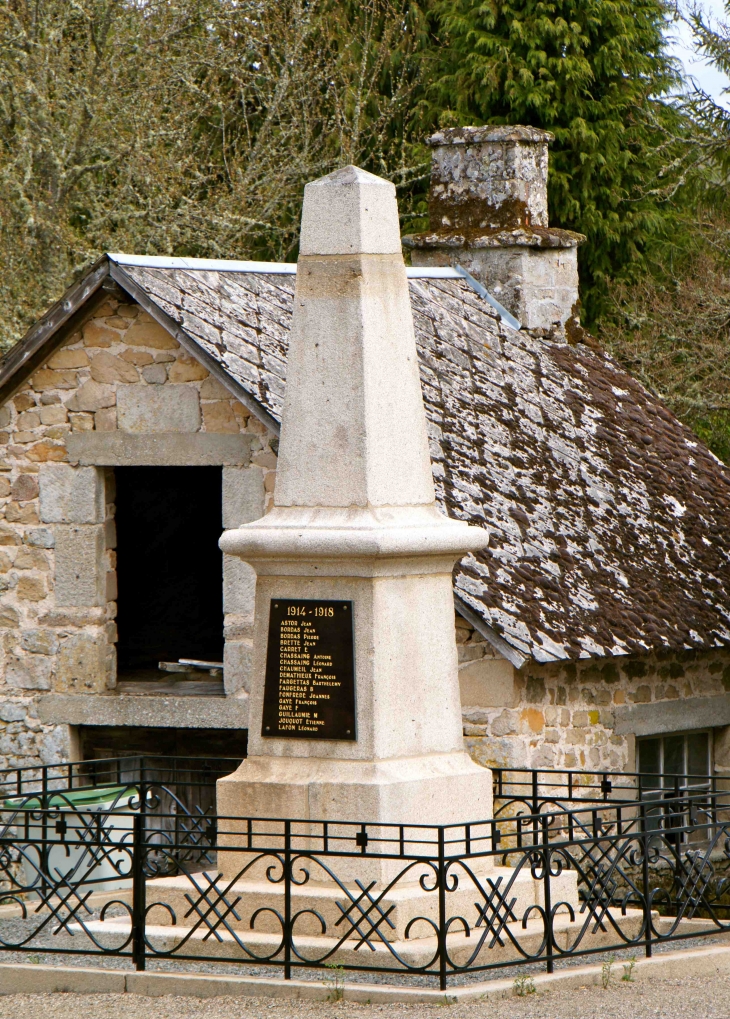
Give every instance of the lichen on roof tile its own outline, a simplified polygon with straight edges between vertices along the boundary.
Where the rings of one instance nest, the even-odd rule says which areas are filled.
[[[419,278],[409,281],[437,498],[448,515],[486,525],[492,534],[486,551],[462,559],[454,574],[455,594],[515,651],[541,661],[623,654],[655,648],[711,647],[730,643],[730,528],[730,472],[694,435],[608,355],[585,346],[554,344],[523,331],[503,330],[495,313],[464,281]],[[281,419],[288,336],[295,281],[294,276],[126,267],[127,274],[275,419]]]

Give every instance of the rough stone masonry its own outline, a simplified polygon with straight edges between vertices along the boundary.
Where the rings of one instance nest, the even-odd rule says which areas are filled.
[[[703,729],[713,732],[715,767],[728,768],[730,654],[727,649],[728,473],[699,441],[607,355],[584,344],[572,310],[577,296],[574,265],[577,240],[545,224],[546,137],[523,128],[444,131],[435,138],[432,240],[412,243],[413,258],[466,266],[518,313],[531,286],[538,297],[548,264],[566,272],[557,318],[551,310],[540,325],[513,333],[462,279],[411,278],[409,285],[437,498],[450,515],[490,526],[491,546],[456,572],[454,589],[461,600],[456,630],[465,731],[472,755],[487,765],[634,768],[636,737]],[[0,410],[0,758],[9,765],[76,755],[75,726],[204,726],[246,725],[254,578],[237,559],[225,562],[226,698],[126,697],[115,686],[116,562],[114,472],[117,466],[219,464],[224,472],[224,527],[236,527],[272,503],[294,291],[291,267],[131,258],[102,259],[0,364],[3,406]],[[520,256],[504,279],[488,260],[491,251]]]
[[[88,439],[96,440],[103,460],[121,463],[224,463],[224,523],[229,525],[260,515],[273,491],[275,457],[268,443],[274,437],[164,329],[136,304],[113,294],[94,310],[93,316],[28,381],[1,410],[3,455],[0,461],[0,493],[3,519],[0,523],[0,620],[3,660],[0,709],[0,756],[6,766],[68,758],[77,752],[69,726],[38,718],[38,698],[48,690],[57,694],[100,695],[115,690],[116,578],[113,466],[79,466],[79,460],[94,454]],[[227,647],[231,694],[242,692],[250,650],[252,591],[245,591],[250,573],[238,561],[225,558],[224,569]],[[103,701],[86,712],[88,725],[104,720]]]

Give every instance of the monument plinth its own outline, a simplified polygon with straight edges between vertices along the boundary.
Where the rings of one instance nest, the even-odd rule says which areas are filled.
[[[264,518],[223,533],[221,548],[253,565],[257,579],[248,757],[234,774],[218,782],[218,810],[220,815],[441,825],[491,817],[491,773],[473,762],[463,748],[451,573],[457,559],[488,544],[487,532],[443,516],[436,507],[412,316],[393,184],[349,166],[306,186],[274,506]]]

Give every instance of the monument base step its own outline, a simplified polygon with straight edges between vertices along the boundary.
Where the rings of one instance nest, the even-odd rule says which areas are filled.
[[[229,931],[220,927],[212,932],[209,926],[190,927],[147,924],[148,958],[187,955],[230,961],[267,963],[267,957],[283,961],[283,952],[278,952],[281,935],[256,931]],[[294,938],[299,961],[326,962],[333,965],[408,968],[426,967],[437,957],[437,936],[385,942],[372,933],[366,942],[353,935],[344,942],[329,936],[300,935]],[[544,933],[542,920],[530,920],[524,928],[522,923],[510,923],[498,932],[485,932],[484,927],[475,927],[468,935],[462,930],[447,934],[447,951],[453,965],[472,967],[516,961],[541,961]],[[639,937],[643,919],[643,911],[609,909],[603,917],[602,928],[586,912],[571,919],[568,912],[556,915],[554,924],[555,958],[575,947],[580,950],[608,948]],[[120,944],[130,935],[130,920],[118,918],[70,925],[75,934],[86,930],[97,939],[110,938],[109,946]],[[696,924],[687,920],[674,931],[676,935],[696,933]],[[673,921],[653,914],[655,930],[669,929]],[[625,947],[641,950],[642,942]]]
[[[310,879],[291,885],[291,915],[296,918],[295,933],[320,937],[325,932],[339,940],[377,928],[377,938],[392,942],[424,940],[432,936],[439,917],[434,868],[421,864],[406,873],[407,880],[395,881],[387,891],[379,892],[376,882],[342,882],[325,873],[316,873],[317,860],[301,862],[301,871],[308,870]],[[284,885],[258,876],[229,884],[216,872],[201,872],[148,881],[146,898],[148,923],[168,926],[174,916],[178,924],[187,925],[205,917],[212,921],[224,913],[226,926],[248,932],[254,917],[256,932],[277,935],[281,928],[275,913],[284,916]],[[491,859],[469,861],[470,873],[455,867],[449,874],[450,883],[458,879],[447,893],[447,915],[463,917],[471,929],[486,923],[496,929],[503,925],[538,918],[529,908],[542,905],[543,883],[532,876],[529,866],[518,869],[491,866]],[[567,870],[551,879],[552,904],[569,904],[577,914],[580,907],[576,872]],[[491,869],[481,874],[478,868],[489,864]]]

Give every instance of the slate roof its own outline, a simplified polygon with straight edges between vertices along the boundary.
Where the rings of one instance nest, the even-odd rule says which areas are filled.
[[[553,344],[504,326],[490,306],[463,280],[414,278],[410,286],[437,497],[448,515],[488,526],[491,537],[487,550],[461,560],[454,577],[456,599],[515,665],[533,657],[539,661],[617,655],[665,648],[704,648],[730,644],[730,471],[684,426],[607,354],[582,345]],[[112,266],[114,278],[154,314],[199,348],[207,362],[221,365],[236,387],[270,424],[280,420],[285,381],[287,347],[295,278],[289,274],[124,265]]]

